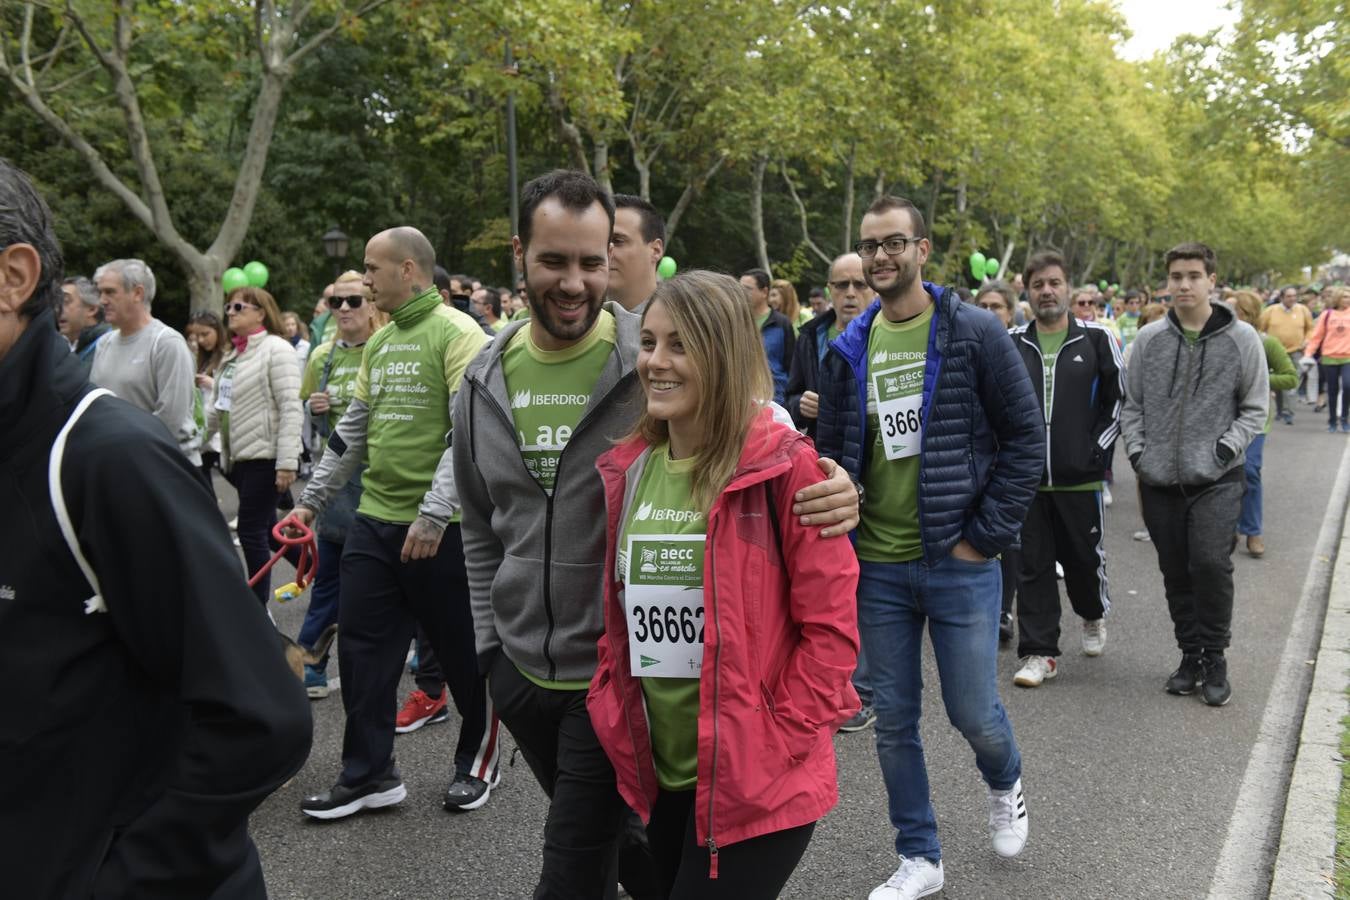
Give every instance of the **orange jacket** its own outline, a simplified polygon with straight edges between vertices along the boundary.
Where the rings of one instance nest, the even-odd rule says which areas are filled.
[[[1305,355],[1312,355],[1320,350],[1322,357],[1350,358],[1350,308],[1335,310],[1327,310],[1318,318],[1312,334],[1304,350]]]

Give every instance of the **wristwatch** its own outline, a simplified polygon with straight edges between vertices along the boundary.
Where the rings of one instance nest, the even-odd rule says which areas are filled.
[[[850,479],[857,493],[859,510],[863,509],[865,494],[865,489],[861,482],[854,478],[850,474]]]

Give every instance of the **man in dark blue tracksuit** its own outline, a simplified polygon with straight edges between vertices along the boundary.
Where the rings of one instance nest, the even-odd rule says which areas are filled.
[[[1019,854],[1028,833],[1019,752],[997,691],[996,668],[1002,573],[995,558],[1016,537],[1043,471],[1044,426],[1026,371],[999,319],[961,300],[950,290],[922,282],[920,273],[931,249],[922,215],[908,200],[883,196],[867,210],[855,249],[863,260],[864,277],[879,296],[832,344],[820,374],[817,447],[860,480],[866,492],[855,545],[860,562],[859,627],[874,692],[878,751],[901,865],[871,896],[876,900],[924,896],[942,888],[943,868],[919,733],[923,628],[929,629],[949,719],[969,741],[989,790],[991,839],[1002,857]]]

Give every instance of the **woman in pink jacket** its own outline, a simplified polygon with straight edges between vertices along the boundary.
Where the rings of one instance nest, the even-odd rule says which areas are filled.
[[[1338,394],[1340,399],[1339,412],[1339,423],[1341,432],[1350,432],[1350,310],[1345,302],[1350,298],[1350,290],[1338,288],[1331,290],[1326,309],[1318,319],[1304,351],[1304,358],[1313,358],[1320,354],[1319,363],[1322,382],[1326,391],[1329,420],[1328,432],[1336,433],[1338,421]]]
[[[776,898],[803,854],[817,821],[838,801],[832,733],[860,707],[850,682],[858,647],[855,596],[858,566],[849,542],[801,525],[790,512],[795,492],[822,479],[812,444],[794,430],[775,422],[765,403],[772,397],[772,381],[742,287],[728,276],[692,271],[660,284],[644,314],[637,368],[647,405],[634,432],[597,462],[607,491],[608,535],[605,629],[587,704],[595,730],[615,769],[621,796],[646,822],[658,872],[671,898]]]

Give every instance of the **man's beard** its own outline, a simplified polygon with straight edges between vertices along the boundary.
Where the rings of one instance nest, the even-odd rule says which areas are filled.
[[[870,277],[870,273],[865,273],[864,278],[870,288],[880,297],[884,299],[893,300],[903,297],[912,288],[919,278],[919,267],[905,260],[894,263],[896,270],[896,283],[893,287],[883,291],[874,284]]]
[[[1058,303],[1053,307],[1043,307],[1040,302],[1037,302],[1034,312],[1037,321],[1044,323],[1051,323],[1057,321],[1067,313],[1069,308],[1067,303],[1062,304]]]
[[[583,318],[575,323],[565,323],[554,317],[554,311],[548,301],[537,296],[531,284],[527,270],[523,275],[526,297],[532,318],[538,321],[548,334],[559,341],[575,341],[585,336],[591,329],[599,316],[604,295],[585,297],[586,312]]]

